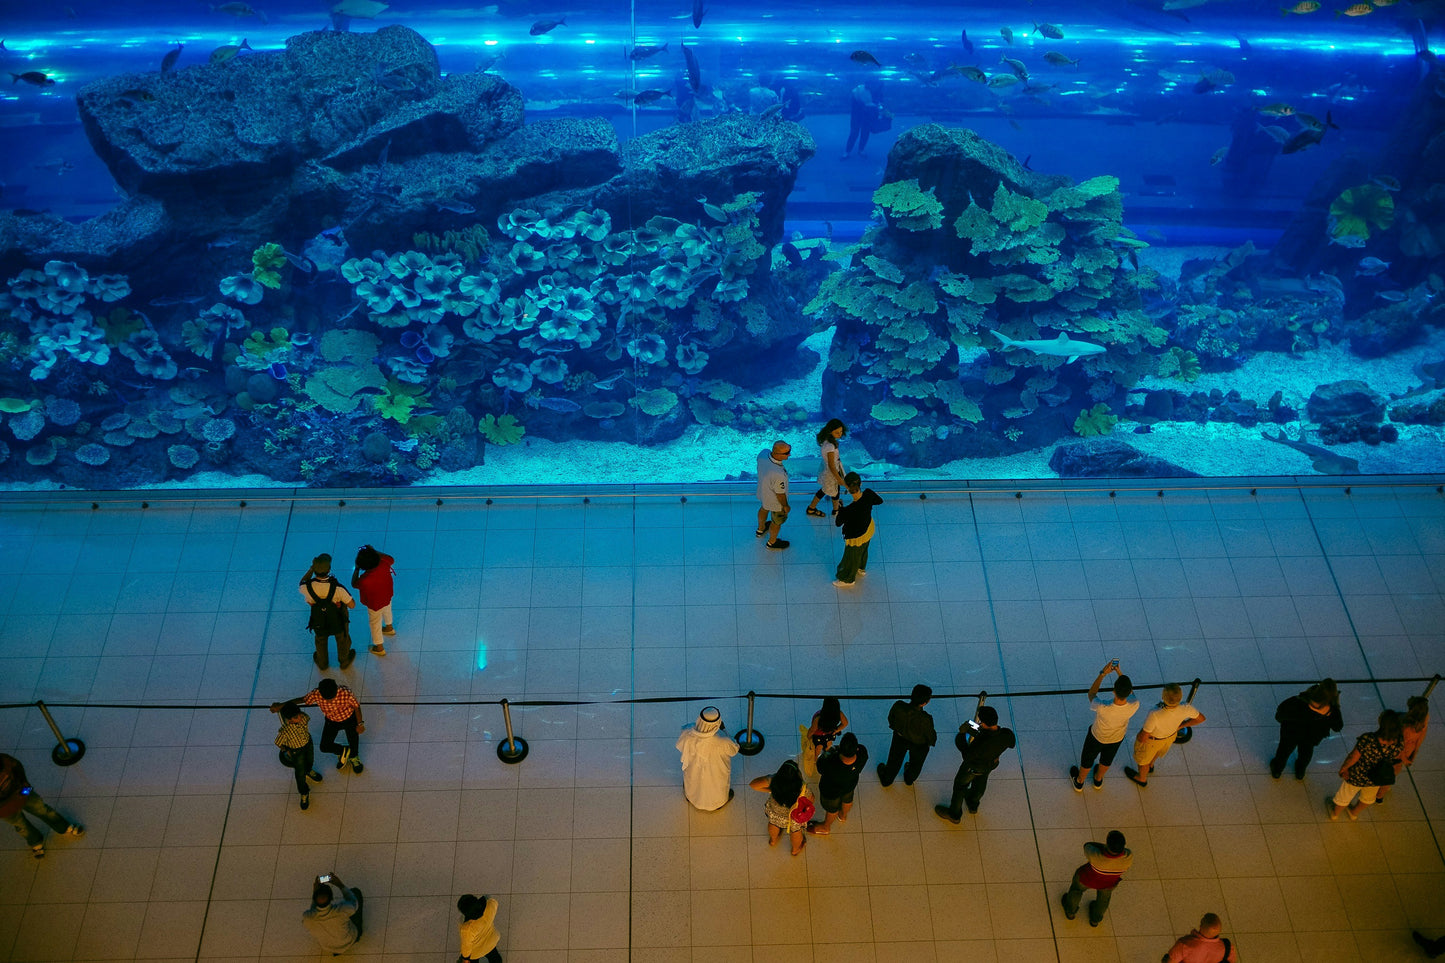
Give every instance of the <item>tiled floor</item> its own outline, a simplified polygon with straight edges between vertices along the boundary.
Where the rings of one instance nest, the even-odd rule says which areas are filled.
[[[1196,700],[1209,719],[1141,791],[1114,770],[1102,792],[1072,793],[1064,777],[1088,720],[1083,696],[992,699],[1021,737],[992,782],[980,815],[957,828],[934,818],[958,762],[946,734],[916,786],[882,789],[869,773],[847,827],[795,857],[767,847],[761,797],[745,781],[778,765],[823,693],[839,693],[861,739],[881,759],[888,703],[857,696],[899,693],[924,680],[941,693],[1084,687],[1108,657],[1139,682],[1419,676],[1445,667],[1445,499],[1430,487],[1239,491],[901,496],[888,499],[866,581],[846,593],[829,585],[838,547],[832,526],[800,515],[788,523],[791,551],[768,553],[755,538],[749,497],[472,501],[409,497],[331,501],[152,501],[150,506],[12,500],[0,506],[0,701],[85,702],[55,715],[90,751],[68,771],[48,763],[49,734],[35,709],[0,709],[0,746],[24,758],[42,795],[90,828],[84,840],[54,840],[40,863],[9,835],[0,854],[0,958],[18,960],[316,960],[300,921],[312,875],[332,868],[366,892],[368,928],[356,958],[442,961],[456,957],[455,896],[467,890],[499,895],[507,961],[1153,961],[1206,910],[1221,912],[1245,959],[1271,962],[1415,959],[1409,928],[1445,932],[1445,735],[1431,737],[1411,778],[1357,824],[1325,821],[1322,804],[1351,740],[1422,684],[1345,685],[1346,734],[1321,746],[1307,782],[1268,778],[1275,703],[1302,685],[1207,685]],[[367,704],[362,776],[327,773],[304,814],[272,746],[274,716],[211,704],[262,704],[307,690],[316,679],[295,582],[313,554],[331,550],[344,565],[365,540],[398,558],[397,636],[384,660],[362,653],[344,677]],[[733,767],[739,799],[715,815],[692,812],[681,797],[674,736],[710,700],[736,728],[746,690],[811,696],[758,702],[766,751]],[[1056,902],[1087,841],[1117,827],[1127,834],[1137,859],[1101,928],[1064,920]],[[514,768],[499,763],[500,709],[445,702],[500,699],[599,700],[688,694],[695,703],[517,709],[514,718],[532,753]],[[972,712],[973,700],[936,699],[931,709],[945,734]]]

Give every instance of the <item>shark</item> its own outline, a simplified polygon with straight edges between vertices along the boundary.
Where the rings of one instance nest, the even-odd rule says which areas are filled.
[[[1001,342],[1004,347],[1021,348],[1037,354],[1067,358],[1066,363],[1073,363],[1080,358],[1104,354],[1106,350],[1104,346],[1088,342],[1073,340],[1063,333],[1053,340],[1016,340],[990,329],[991,333]]]

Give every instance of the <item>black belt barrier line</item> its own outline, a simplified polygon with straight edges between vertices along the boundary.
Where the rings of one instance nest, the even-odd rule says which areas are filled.
[[[601,700],[507,700],[511,707],[584,706],[659,704],[746,700],[749,693],[723,694],[710,694]],[[68,703],[46,701],[48,708],[93,708],[145,710],[170,709],[194,711],[228,709],[244,710],[269,709],[270,704],[98,703],[80,702]],[[894,701],[908,698],[908,693],[888,694],[789,693],[757,693],[755,698],[764,699],[819,701],[828,696],[858,701]],[[442,701],[406,700],[365,700],[366,705],[401,707],[484,706],[501,706],[502,699],[463,699]],[[1308,686],[1320,681],[1313,679],[1256,680],[1203,680],[1200,686]],[[991,700],[1087,694],[1088,688],[989,692]],[[1432,682],[1437,676],[1336,679],[1338,685]],[[978,691],[952,693],[934,693],[931,700],[978,699]],[[0,704],[0,709],[36,708],[36,701]],[[1163,689],[1163,682],[1133,686],[1135,691]]]

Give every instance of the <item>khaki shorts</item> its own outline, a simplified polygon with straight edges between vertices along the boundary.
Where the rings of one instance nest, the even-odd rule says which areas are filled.
[[[1174,743],[1178,732],[1164,739],[1154,739],[1150,736],[1143,742],[1135,741],[1133,748],[1133,760],[1140,765],[1151,765],[1166,755]]]
[[[1359,787],[1351,785],[1346,781],[1342,781],[1341,786],[1333,798],[1333,802],[1340,807],[1350,806],[1354,802],[1357,792],[1360,805],[1366,806],[1374,804],[1377,800],[1378,791],[1380,787],[1376,786]]]

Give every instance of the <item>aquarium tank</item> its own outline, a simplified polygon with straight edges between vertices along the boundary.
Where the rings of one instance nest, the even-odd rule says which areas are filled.
[[[1440,3],[1193,0],[814,5],[781,0],[588,0],[457,5],[401,0],[99,3],[57,0],[0,13],[0,208],[0,489],[696,482],[741,478],[776,437],[809,454],[829,418],[845,423],[844,463],[878,480],[1422,474],[1445,469],[1445,75]]]

